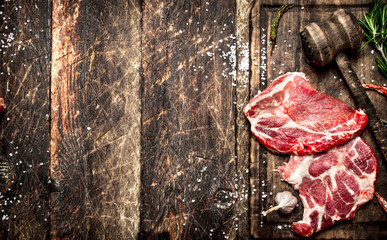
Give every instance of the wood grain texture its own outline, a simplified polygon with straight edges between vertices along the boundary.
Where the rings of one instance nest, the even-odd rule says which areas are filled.
[[[246,102],[248,102],[250,97],[249,93],[250,67],[251,63],[250,50],[250,26],[251,10],[255,1],[249,0],[238,0],[236,3],[237,12],[236,13],[236,22],[235,26],[237,45],[237,72],[235,80],[235,90],[236,122],[235,126],[236,130],[236,170],[238,175],[243,177],[239,182],[244,188],[242,189],[244,196],[247,196],[246,201],[238,201],[236,204],[238,210],[239,228],[239,237],[243,239],[248,239],[250,236],[249,206],[250,190],[249,186],[250,168],[250,134],[248,121],[244,114],[243,110]]]
[[[139,185],[140,177],[139,152],[140,140],[139,134],[140,120],[139,80],[140,52],[140,13],[138,1],[118,1],[101,3],[97,1],[53,1],[52,47],[51,122],[51,175],[54,182],[54,191],[51,196],[51,238],[111,239],[136,238],[139,224]]]
[[[21,0],[17,1],[1,1],[0,8],[0,80],[0,94],[5,100],[8,107],[5,113],[0,116],[1,126],[1,158],[8,162],[14,174],[11,183],[0,196],[0,239],[47,239],[49,229],[49,197],[47,185],[49,178],[49,119],[50,109],[49,88],[50,84],[51,32],[50,26],[51,8],[49,1],[36,1]]]
[[[102,1],[93,0],[55,1],[0,1],[1,56],[0,91],[9,108],[1,117],[1,168],[12,173],[10,183],[0,195],[0,239],[7,239],[202,239],[297,238],[290,230],[290,224],[302,218],[302,205],[288,216],[275,212],[264,218],[261,213],[272,205],[277,192],[287,190],[297,193],[272,170],[288,160],[288,156],[272,155],[250,134],[249,125],[242,111],[250,98],[263,89],[277,76],[290,71],[304,71],[315,88],[345,102],[354,109],[358,107],[334,63],[320,69],[305,64],[298,31],[308,23],[326,18],[341,5],[359,16],[367,10],[368,0],[283,1],[279,0],[173,1],[164,0]],[[333,227],[315,235],[316,239],[379,238],[387,235],[385,226],[387,219],[377,200],[373,200],[358,210],[356,219],[336,223]],[[349,58],[362,82],[382,85],[387,82],[378,71],[371,46]],[[271,46],[269,42],[270,20],[275,10],[284,3],[297,4],[281,18],[275,52],[269,56]],[[386,197],[387,165],[380,160],[375,190]],[[386,120],[385,97],[373,91],[366,91],[381,118]],[[381,160],[372,135],[367,129],[362,136],[371,146]]]
[[[238,174],[235,151],[236,145],[235,136],[235,93],[237,46],[235,34],[235,10],[236,6],[234,1],[143,1],[143,22],[142,51],[143,59],[142,130],[142,188],[141,237],[148,238],[194,239],[219,238],[237,238],[240,234],[238,215],[241,211],[235,202],[247,200],[247,186],[242,179],[248,177],[248,173]]]
[[[271,46],[268,37],[270,29],[271,18],[276,9],[286,2],[280,1],[261,1],[255,5],[252,11],[252,21],[251,50],[253,62],[251,66],[252,70],[250,85],[251,98],[260,90],[264,90],[269,83],[278,76],[290,71],[303,71],[315,88],[347,103],[351,108],[356,109],[356,104],[336,65],[332,63],[322,68],[316,68],[306,64],[301,45],[299,33],[303,26],[311,22],[324,20],[335,10],[342,5],[359,17],[368,9],[368,1],[295,1],[296,6],[283,15],[280,21],[277,38],[277,45],[274,49],[273,55],[270,55]],[[274,202],[275,193],[285,190],[293,191],[295,195],[299,195],[291,186],[281,181],[279,175],[272,171],[288,160],[288,155],[272,155],[252,136],[251,143],[251,177],[250,181],[252,190],[250,202],[251,214],[251,235],[256,238],[297,238],[290,230],[291,223],[302,219],[302,205],[295,209],[292,214],[286,215],[279,213],[272,213],[266,217],[261,216],[262,211],[268,209]],[[378,204],[375,198],[369,203],[358,209],[356,219],[338,222],[332,227],[313,236],[318,239],[342,238],[343,239],[354,238],[358,239],[379,238],[387,234],[383,227],[387,220],[386,215]],[[382,85],[386,81],[377,70],[374,60],[375,56],[371,52],[372,48],[368,47],[359,53],[350,55],[350,60],[364,84],[373,82]],[[381,158],[371,134],[368,129],[361,135],[363,139],[371,145],[378,157],[378,177],[375,185],[376,191],[384,191],[386,182],[387,169]],[[367,92],[381,117],[386,120],[385,101],[384,97],[372,92]]]

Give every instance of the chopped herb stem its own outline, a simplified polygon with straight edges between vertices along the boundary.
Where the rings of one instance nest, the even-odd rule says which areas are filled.
[[[293,5],[295,4],[284,4],[279,8],[273,16],[271,24],[270,36],[270,40],[272,43],[272,47],[271,54],[272,54],[276,41],[277,33],[278,29],[279,21],[283,14],[284,14],[290,9],[295,6]]]

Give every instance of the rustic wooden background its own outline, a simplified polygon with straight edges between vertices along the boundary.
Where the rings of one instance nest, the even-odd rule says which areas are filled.
[[[204,239],[297,238],[290,230],[291,223],[302,218],[302,205],[288,216],[278,213],[263,217],[261,212],[273,205],[275,193],[285,189],[293,191],[273,170],[287,160],[288,156],[270,155],[250,133],[249,124],[241,111],[249,99],[262,90],[277,76],[290,71],[304,71],[315,88],[345,102],[356,110],[356,104],[335,65],[331,64],[319,70],[305,63],[299,37],[299,30],[309,22],[323,20],[339,7],[348,9],[359,17],[368,9],[368,0],[322,1],[238,0],[178,1],[156,0],[105,1],[95,0],[50,1],[30,0],[0,0],[1,55],[0,74],[0,96],[4,97],[8,109],[1,117],[1,166],[8,164],[9,185],[0,194],[0,239]],[[313,237],[320,239],[375,239],[387,236],[387,216],[374,199],[358,210],[356,219],[340,222]],[[374,59],[377,54],[369,47],[350,57],[363,83],[386,85],[387,81],[378,71]],[[269,39],[270,21],[274,12],[284,3],[296,3],[281,19],[276,46],[272,55]],[[379,161],[376,191],[387,197],[387,168],[381,159],[371,134],[367,129],[362,136],[374,149]],[[387,120],[386,97],[369,90],[369,95],[382,118]]]

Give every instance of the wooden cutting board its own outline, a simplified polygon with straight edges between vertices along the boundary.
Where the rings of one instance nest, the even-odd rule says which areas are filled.
[[[295,2],[295,7],[284,14],[280,21],[276,44],[272,56],[270,52],[272,47],[269,38],[271,19],[275,11],[285,2],[281,1],[261,1],[252,8],[251,28],[251,54],[252,59],[250,85],[251,97],[268,86],[272,80],[283,73],[297,71],[304,72],[312,85],[317,89],[345,102],[355,110],[357,107],[353,98],[335,63],[330,64],[319,69],[306,64],[301,45],[299,33],[304,26],[312,22],[324,20],[338,8],[344,8],[354,13],[356,17],[362,17],[363,13],[368,12],[368,1],[303,1]],[[298,195],[287,183],[281,182],[279,174],[273,170],[288,160],[289,156],[271,155],[256,139],[252,138],[251,143],[251,164],[252,168],[250,182],[252,191],[250,203],[251,213],[251,235],[257,238],[291,238],[295,237],[290,230],[291,223],[302,219],[302,206],[297,207],[294,212],[288,216],[280,213],[273,213],[265,217],[260,213],[274,204],[274,197],[276,193],[285,190],[291,191]],[[387,216],[374,197],[371,202],[363,206],[357,211],[355,219],[336,223],[334,226],[320,233],[313,235],[313,237],[322,239],[339,238],[351,238],[355,239],[370,238],[379,238],[387,235],[387,231],[385,227]],[[360,52],[350,56],[351,61],[363,84],[375,84],[385,86],[387,81],[377,69],[374,52],[371,47],[367,47]],[[382,161],[371,133],[367,129],[362,135],[363,139],[371,145],[378,157],[378,177],[375,185],[376,191],[387,197],[387,171],[386,164]],[[386,103],[387,99],[382,95],[369,91],[368,94],[375,106],[382,119],[387,119]],[[288,3],[294,3],[294,1],[285,1]]]

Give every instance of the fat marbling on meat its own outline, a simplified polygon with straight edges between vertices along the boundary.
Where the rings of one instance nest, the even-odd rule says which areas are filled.
[[[312,87],[306,79],[304,73],[288,73],[277,78],[263,91],[254,97],[245,108],[244,112],[251,124],[251,131],[260,142],[268,148],[269,152],[283,154],[310,154],[325,151],[337,145],[343,144],[361,133],[367,122],[368,117],[361,111],[356,111],[350,108],[343,102],[334,98],[327,94],[318,91]]]

